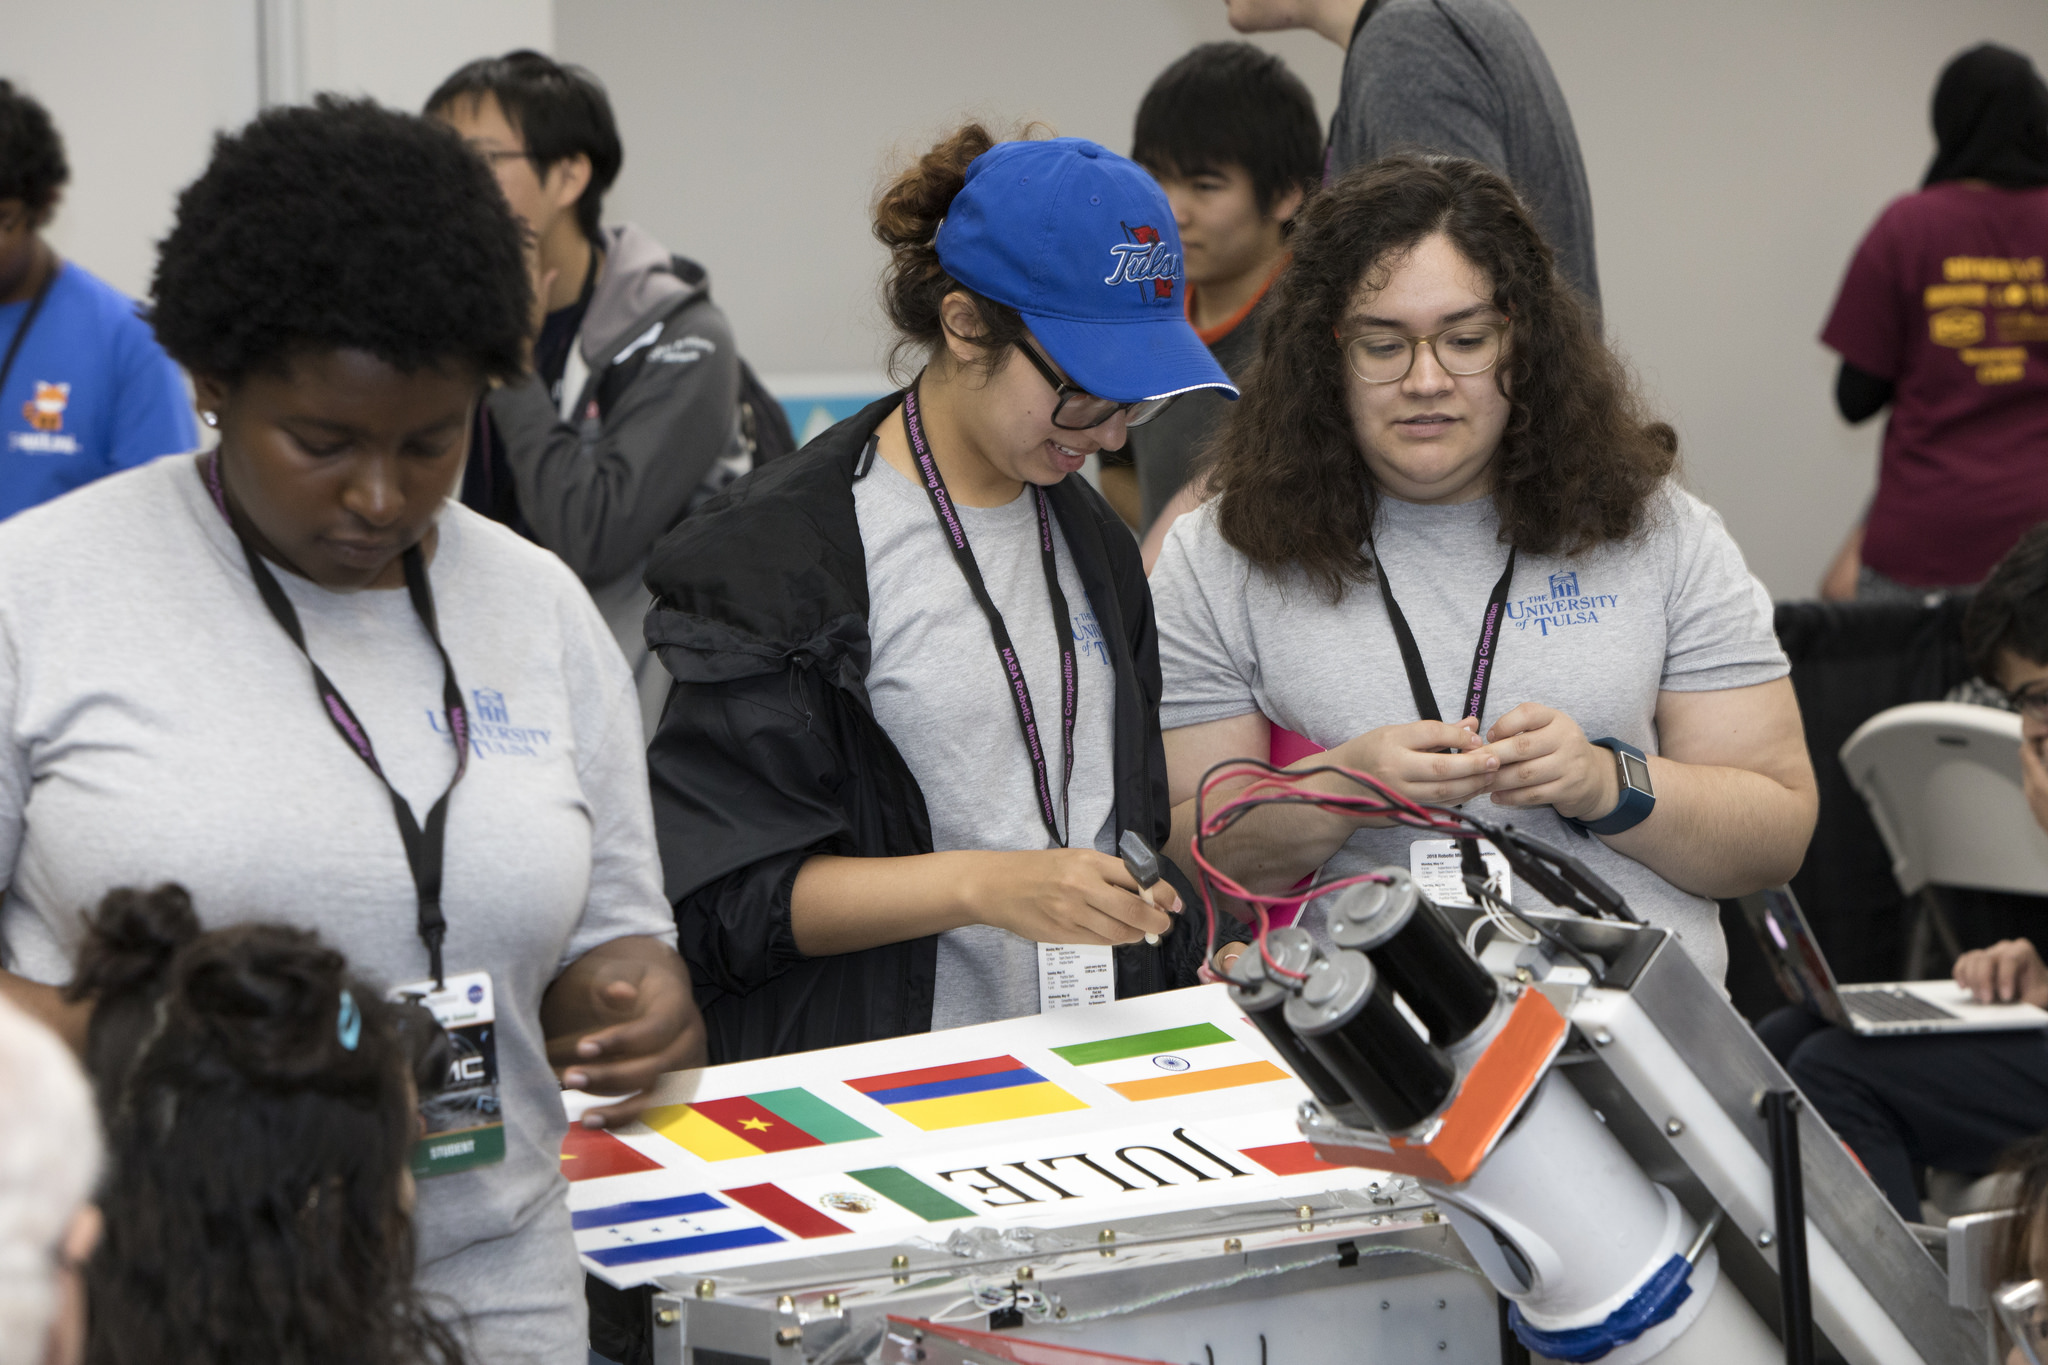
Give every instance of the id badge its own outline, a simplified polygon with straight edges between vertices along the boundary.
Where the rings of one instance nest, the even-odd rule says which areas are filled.
[[[1110,945],[1057,944],[1040,942],[1038,946],[1040,1013],[1069,1008],[1108,1005],[1115,1001],[1115,973],[1113,949]]]
[[[1461,839],[1414,840],[1409,847],[1410,874],[1422,893],[1440,905],[1475,907],[1464,883],[1460,847]],[[1488,886],[1504,903],[1512,903],[1512,873],[1507,858],[1490,844],[1482,843],[1480,849]]]
[[[488,971],[449,975],[439,989],[430,980],[396,987],[388,995],[394,1001],[412,999],[429,1009],[448,1034],[453,1056],[442,1092],[422,1100],[420,1110],[426,1131],[411,1150],[410,1165],[415,1178],[429,1178],[503,1161],[506,1149],[496,1050],[494,989]]]

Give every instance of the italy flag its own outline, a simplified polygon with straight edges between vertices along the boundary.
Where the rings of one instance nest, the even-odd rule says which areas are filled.
[[[1290,1074],[1215,1024],[1205,1023],[1052,1048],[1053,1053],[1130,1100],[1143,1101],[1293,1079]]]

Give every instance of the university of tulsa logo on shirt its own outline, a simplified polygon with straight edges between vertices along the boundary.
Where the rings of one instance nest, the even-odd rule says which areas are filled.
[[[1092,658],[1107,667],[1110,663],[1108,646],[1095,615],[1092,611],[1081,611],[1072,616],[1072,631],[1078,656],[1085,659]]]
[[[64,433],[62,427],[71,389],[70,382],[39,381],[34,382],[33,396],[22,405],[23,417],[31,429],[25,432],[9,432],[9,445],[11,449],[37,454],[77,454],[80,448],[76,435]]]
[[[1112,271],[1102,281],[1110,287],[1133,283],[1145,289],[1147,299],[1160,302],[1175,301],[1175,287],[1182,274],[1181,256],[1167,247],[1158,229],[1150,225],[1121,225],[1130,240],[1110,244],[1109,250],[1113,261]]]
[[[1547,589],[1507,602],[1507,616],[1519,632],[1534,628],[1543,636],[1570,627],[1600,624],[1603,612],[1612,612],[1619,604],[1619,594],[1601,594],[1582,591],[1576,570],[1567,570],[1549,575]]]
[[[472,752],[477,758],[506,757],[537,757],[551,746],[552,732],[548,729],[515,724],[509,703],[501,691],[487,686],[471,690],[469,714]],[[426,713],[430,727],[445,739],[447,735],[445,718],[439,709],[429,708]]]

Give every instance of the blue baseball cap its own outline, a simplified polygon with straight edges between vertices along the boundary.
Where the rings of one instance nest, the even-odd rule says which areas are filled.
[[[1156,182],[1139,166],[1090,140],[1062,138],[1001,143],[974,159],[934,241],[947,274],[977,293],[1015,309],[1070,381],[1098,397],[1133,402],[1211,388],[1234,400],[1239,393],[1186,319],[1181,245],[1170,204]]]

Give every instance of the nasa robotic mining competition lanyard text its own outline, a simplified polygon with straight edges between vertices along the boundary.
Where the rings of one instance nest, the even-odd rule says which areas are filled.
[[[1475,648],[1464,708],[1458,717],[1480,717],[1488,693],[1516,557],[1512,546],[1504,570],[1491,591]],[[1384,561],[1375,556],[1375,571],[1383,602],[1392,626],[1420,719],[1443,721],[1415,639],[1390,587]]]
[[[1009,688],[1033,771],[1041,817],[1054,843],[1066,847],[1071,830],[1062,835],[1061,817],[1068,816],[1074,756],[1073,742],[1077,705],[1077,666],[1067,599],[1059,585],[1049,504],[1043,489],[1031,485],[1039,527],[1041,560],[1051,602],[1062,673],[1061,741],[1064,761],[1062,790],[1056,810],[1039,724],[1021,665],[1002,615],[990,595],[928,443],[919,416],[917,384],[904,394],[903,411],[907,436],[926,489],[956,561],[987,621]]]
[[[1010,691],[1032,767],[1041,817],[1054,843],[1066,847],[1071,830],[1070,794],[1073,768],[1078,678],[1068,601],[1059,585],[1049,502],[1043,489],[1030,486],[1039,525],[1041,561],[1050,599],[1061,664],[1063,781],[1057,809],[1053,798],[1041,731],[1020,661],[1000,611],[993,602],[929,446],[919,415],[917,384],[904,395],[904,421],[912,452],[954,557],[987,621]],[[1040,942],[1037,946],[1041,1012],[1114,1003],[1114,952],[1104,944],[1059,944]],[[1068,831],[1062,835],[1061,817],[1067,819]]]
[[[444,983],[442,944],[447,930],[441,902],[447,808],[453,791],[465,775],[469,746],[466,711],[451,662],[438,633],[435,607],[421,552],[415,545],[403,554],[404,579],[413,606],[445,669],[443,695],[447,727],[455,745],[456,768],[446,789],[430,810],[423,828],[417,821],[409,804],[384,775],[367,731],[338,690],[310,654],[296,610],[257,551],[236,531],[256,587],[270,613],[308,661],[321,703],[335,731],[387,789],[416,889],[418,934],[427,950],[433,983]],[[232,530],[217,452],[204,457],[203,472],[216,505]]]
[[[1496,655],[1516,557],[1512,546],[1503,571],[1492,590],[1482,620],[1461,716],[1482,717]],[[1473,905],[1464,883],[1458,841],[1449,839],[1411,840],[1410,850],[1411,874],[1429,896],[1440,904]],[[1389,584],[1384,562],[1376,556],[1375,570],[1383,602],[1393,629],[1420,719],[1443,721],[1415,640]],[[1506,858],[1489,845],[1479,849],[1493,890],[1504,902],[1512,897],[1512,880]]]

